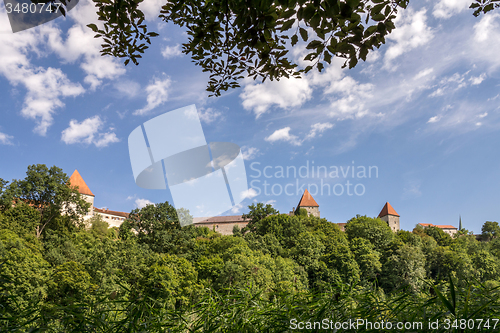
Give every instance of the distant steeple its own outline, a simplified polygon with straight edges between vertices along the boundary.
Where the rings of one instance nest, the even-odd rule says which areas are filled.
[[[400,216],[394,209],[390,204],[391,203],[387,202],[386,203],[378,216],[381,220],[386,222],[393,232],[398,232],[400,229],[400,222],[399,220]]]
[[[69,182],[71,186],[77,186],[80,194],[88,195],[90,196],[94,196],[94,195],[89,188],[77,170],[75,170],[71,177],[70,176]]]
[[[400,216],[394,209],[390,204],[391,203],[387,202],[386,203],[378,216],[379,218],[384,216],[391,215],[399,217]]]
[[[297,208],[306,207],[319,207],[319,206],[307,189],[305,189]]]
[[[459,213],[459,231],[462,230],[462,225],[461,216]]]
[[[307,209],[306,210],[309,216],[310,215],[320,218],[319,206],[307,189],[306,188],[295,211],[296,214],[301,208]]]

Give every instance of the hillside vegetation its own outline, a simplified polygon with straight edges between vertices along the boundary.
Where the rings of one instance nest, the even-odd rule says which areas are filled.
[[[316,332],[315,322],[331,325],[352,321],[423,323],[423,329],[410,328],[386,331],[437,332],[499,331],[500,305],[500,240],[497,222],[484,223],[482,242],[463,230],[453,239],[436,227],[395,233],[382,220],[359,215],[349,220],[344,232],[327,220],[302,215],[292,216],[280,214],[271,207],[260,204],[250,206],[250,225],[231,236],[223,236],[206,228],[180,227],[173,207],[167,202],[133,210],[121,227],[109,229],[107,223],[94,216],[86,226],[71,215],[56,214],[37,237],[37,227],[41,224],[40,207],[21,201],[12,206],[13,188],[1,179],[0,196],[4,203],[0,215],[0,332],[288,332],[304,327],[304,331]],[[337,332],[384,332],[384,330],[366,326],[340,328]],[[440,326],[432,329],[427,326],[437,320]]]

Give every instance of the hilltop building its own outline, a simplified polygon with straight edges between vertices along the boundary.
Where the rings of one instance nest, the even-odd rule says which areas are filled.
[[[193,221],[194,225],[198,227],[207,227],[216,231],[224,235],[232,235],[234,226],[238,226],[241,230],[249,223],[243,219],[242,215],[233,215],[231,216],[219,216],[207,218],[194,218]],[[294,207],[289,213],[289,215],[295,215],[300,208],[305,208],[310,216],[320,217],[319,205],[306,188],[296,208]],[[387,223],[391,229],[395,232],[400,230],[399,214],[394,209],[387,201],[379,215],[379,218]],[[348,223],[337,223],[341,230],[345,232],[345,225]]]
[[[393,232],[398,232],[400,229],[400,222],[399,220],[400,216],[394,209],[390,204],[391,203],[387,202],[386,203],[381,211],[378,216],[381,220],[387,222],[387,223]]]
[[[434,225],[430,223],[419,223],[416,225],[419,225],[423,227],[424,228],[431,227],[435,227],[439,228],[451,236],[452,236],[457,233],[458,229],[455,227],[451,225]]]
[[[91,204],[88,213],[82,218],[86,221],[97,214],[112,227],[119,227],[124,220],[128,218],[128,213],[94,207],[95,196],[85,182],[78,171],[76,169],[69,180],[72,186],[77,186],[79,192],[84,199]],[[234,215],[230,216],[202,217],[193,218],[193,224],[198,227],[207,227],[216,231],[224,235],[232,235],[235,225],[242,229],[250,222],[243,219],[242,215]],[[293,215],[297,213],[300,208],[304,208],[310,216],[320,217],[319,205],[306,188],[296,208],[295,207],[290,211],[289,215]],[[387,201],[378,216],[381,220],[386,222],[393,232],[400,231],[400,216]],[[423,227],[435,226],[452,236],[457,232],[457,228],[450,225],[435,225],[427,223],[418,223]],[[337,224],[343,232],[347,223],[337,223]]]
[[[302,196],[296,209],[292,209],[292,211],[296,214],[298,213],[299,209],[303,208],[307,211],[309,215],[320,218],[319,206],[307,189],[305,189],[304,193]]]
[[[242,215],[233,215],[231,216],[220,216],[212,217],[208,218],[204,217],[193,218],[193,224],[197,227],[207,227],[223,235],[233,235],[233,227],[238,226],[241,230],[250,222],[243,219]]]
[[[107,222],[110,227],[119,227],[123,221],[127,218],[129,214],[124,212],[113,211],[106,209],[100,209],[94,206],[94,202],[95,196],[89,188],[77,170],[75,170],[69,180],[71,186],[77,186],[79,192],[83,199],[90,203],[91,205],[87,214],[83,216],[84,221],[88,220],[97,214],[101,216],[103,220]]]

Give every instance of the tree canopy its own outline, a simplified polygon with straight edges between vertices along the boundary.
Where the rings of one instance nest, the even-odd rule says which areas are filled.
[[[19,180],[14,180],[9,185],[3,180],[0,181],[0,196],[4,211],[14,203],[21,203],[28,204],[39,212],[39,221],[35,227],[36,231],[36,237],[39,238],[47,225],[54,221],[57,216],[63,214],[73,220],[79,220],[80,216],[85,215],[88,211],[90,204],[85,201],[80,195],[77,188],[69,186],[69,177],[59,168],[54,166],[49,169],[46,165],[42,164],[28,166],[25,179]]]
[[[212,1],[190,0],[175,0],[164,3],[159,16],[164,22],[171,22],[187,30],[188,40],[183,45],[182,52],[190,56],[194,63],[210,74],[207,90],[216,96],[231,88],[239,87],[239,81],[247,76],[264,80],[298,77],[314,68],[320,71],[336,57],[345,59],[344,67],[354,68],[359,60],[365,60],[369,52],[385,43],[385,38],[394,28],[397,11],[407,7],[409,0],[354,0],[336,1],[314,0],[270,0],[264,1],[250,0],[242,1],[218,0]],[[95,37],[103,37],[101,54],[124,58],[125,65],[131,61],[136,65],[151,42],[151,38],[159,35],[154,32],[148,32],[144,14],[139,8],[141,0],[93,0],[97,8],[99,20],[103,22],[102,29],[95,24],[87,25],[96,33]],[[298,45],[300,39],[309,53],[302,58],[310,64],[301,69],[289,56],[289,51]],[[495,0],[476,0],[470,7],[474,9],[475,17],[499,6]]]

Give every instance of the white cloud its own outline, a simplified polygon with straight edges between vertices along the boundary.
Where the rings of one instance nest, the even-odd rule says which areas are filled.
[[[244,160],[251,160],[255,158],[258,154],[259,153],[259,149],[254,147],[250,147],[244,146],[242,147],[241,148],[242,156]]]
[[[62,133],[61,140],[67,144],[83,143],[86,144],[93,144],[97,147],[106,147],[111,143],[118,142],[119,140],[111,127],[107,133],[99,133],[100,129],[103,127],[104,123],[99,116],[95,116],[87,119],[79,123],[77,120],[71,120],[68,127]]]
[[[385,63],[384,67],[388,69],[394,69],[392,61],[404,53],[409,51],[415,48],[420,47],[428,43],[433,37],[433,33],[426,23],[426,9],[424,8],[417,12],[409,8],[399,12],[395,22],[396,28],[391,34],[387,36],[387,39],[393,41],[387,50],[384,59]]]
[[[111,143],[119,142],[120,141],[117,137],[115,133],[111,132],[106,132],[108,133],[99,133],[99,134],[98,138],[94,141],[94,144],[98,147],[105,147],[109,145]]]
[[[454,105],[449,105],[444,108],[441,113],[429,119],[428,123],[433,123],[433,125],[428,129],[433,131],[442,130],[448,131],[452,130],[456,133],[464,133],[473,130],[475,130],[479,127],[486,124],[491,125],[491,122],[483,123],[483,119],[488,116],[488,112],[483,110],[489,106],[470,102],[465,100],[455,101]]]
[[[439,121],[441,117],[442,116],[434,116],[430,118],[427,122],[428,123],[435,123]]]
[[[290,134],[291,127],[286,127],[275,131],[269,136],[264,139],[267,141],[273,143],[279,141],[284,141],[296,146],[301,146],[305,140],[309,140],[315,138],[318,134],[320,137],[322,133],[329,129],[333,128],[334,125],[328,122],[324,123],[316,123],[311,125],[311,129],[307,135],[303,139],[299,139],[299,137],[295,135]],[[312,150],[310,148],[309,152]],[[314,147],[311,148],[314,149]]]
[[[478,77],[472,77],[469,79],[472,85],[478,85],[482,83],[486,77],[486,76],[485,72]]]
[[[182,55],[181,46],[180,44],[176,44],[175,46],[166,46],[162,51],[162,56],[167,59]]]
[[[204,122],[208,124],[209,124],[216,120],[222,116],[221,112],[211,108],[203,109],[205,108],[201,108],[198,112],[199,118]]]
[[[471,0],[440,0],[434,7],[433,16],[439,18],[444,18],[446,19],[454,15],[459,13],[464,10],[468,9],[471,3]]]
[[[151,21],[157,19],[160,13],[161,8],[164,4],[164,0],[143,0],[139,5],[139,9],[145,13],[146,19]]]
[[[237,204],[235,205],[231,208],[231,212],[234,214],[239,214],[241,210],[243,207],[243,205],[241,204]]]
[[[266,113],[271,106],[275,105],[281,108],[286,109],[292,107],[298,107],[311,98],[312,94],[312,90],[309,85],[308,80],[304,79],[288,78],[290,79],[283,78],[278,81],[272,81],[268,80],[263,83],[258,84],[254,83],[252,79],[247,79],[240,97],[243,100],[242,105],[247,110],[253,110],[257,118]]]
[[[299,146],[303,143],[298,139],[298,137],[289,133],[291,128],[290,127],[286,127],[275,131],[274,133],[269,136],[265,138],[265,140],[272,143],[278,141],[283,141],[291,143],[293,145]]]
[[[240,197],[244,199],[251,199],[257,196],[257,192],[252,188],[251,188],[247,190],[242,192]]]
[[[28,70],[22,74],[24,76],[18,78],[26,87],[28,92],[25,98],[21,113],[24,117],[36,120],[37,124],[35,132],[41,135],[45,135],[48,129],[52,124],[53,118],[56,108],[62,108],[65,104],[61,101],[61,97],[66,97],[77,96],[83,93],[84,91],[80,84],[73,84],[60,69],[49,68],[47,69],[37,68],[32,71]]]
[[[477,77],[469,75],[470,70],[463,74],[455,73],[452,75],[447,77],[443,77],[438,84],[433,87],[435,88],[434,92],[429,95],[429,97],[435,97],[442,96],[446,94],[450,94],[455,92],[461,89],[471,85],[478,85],[487,77],[484,73]]]
[[[315,137],[318,134],[322,135],[321,134],[328,129],[331,129],[333,126],[334,125],[328,122],[327,122],[325,123],[317,123],[312,125],[309,133],[306,137],[306,139],[311,139]]]
[[[93,2],[88,0],[81,0],[78,5],[72,10],[68,14],[76,23],[69,29],[65,40],[63,40],[62,33],[59,29],[45,24],[41,26],[42,30],[46,31],[48,46],[60,57],[66,62],[73,63],[80,59],[80,66],[87,75],[83,81],[88,84],[93,91],[102,83],[104,79],[112,80],[124,74],[126,70],[119,59],[109,56],[101,56],[101,45],[104,42],[102,38],[94,38],[95,33],[89,28],[85,26],[91,22],[101,26],[96,13],[96,8]]]
[[[138,199],[135,200],[135,205],[136,203],[137,208],[141,209],[147,206],[148,205],[155,205],[150,200],[138,198]]]
[[[360,84],[352,78],[348,76],[339,81],[332,82],[329,88],[325,90],[325,94],[330,94],[334,96],[330,98],[332,100],[331,107],[330,116],[340,120],[352,118],[360,118],[367,115],[369,112],[365,106],[365,102],[372,98],[374,86],[368,83],[364,84]]]
[[[474,26],[474,32],[471,39],[460,49],[468,59],[483,65],[489,65],[490,72],[488,74],[497,70],[500,65],[500,57],[497,56],[500,54],[500,25],[499,23],[500,13],[493,12],[482,16],[480,20]]]
[[[115,88],[126,97],[134,97],[138,95],[140,91],[140,84],[134,81],[128,80],[120,80],[116,82],[115,81],[114,86]]]
[[[434,70],[433,68],[428,68],[421,70],[416,76],[415,74],[414,80],[417,80],[427,76],[431,74]]]
[[[71,82],[63,72],[59,69],[50,67],[46,68],[31,65],[28,55],[31,51],[41,54],[40,46],[45,38],[44,30],[37,28],[33,28],[28,30],[13,34],[9,33],[0,34],[0,60],[0,74],[6,77],[12,86],[23,85],[27,90],[21,113],[24,117],[35,120],[37,124],[34,131],[41,135],[45,135],[48,129],[53,124],[53,117],[57,109],[64,107],[63,98],[81,95],[85,91],[80,84]],[[0,19],[0,31],[9,26],[9,21]],[[3,14],[5,9],[0,9]]]
[[[272,81],[267,80],[263,83],[256,83],[250,78],[245,79],[243,91],[240,95],[243,107],[248,110],[252,110],[258,118],[268,111],[271,107],[276,106],[283,109],[289,109],[295,107],[299,107],[312,98],[313,88],[318,87],[324,87],[327,94],[333,82],[340,80],[344,76],[342,68],[343,60],[335,57],[332,61],[332,65],[328,67],[321,73],[315,70],[299,79],[293,77],[288,79],[284,78]],[[298,47],[292,50],[293,56],[299,64],[307,64],[301,60],[308,51],[304,48]]]
[[[169,90],[172,81],[168,77],[163,80],[156,78],[153,79],[153,83],[149,84],[146,88],[147,98],[147,104],[144,108],[136,110],[133,115],[142,115],[150,111],[159,106],[168,100]]]
[[[86,76],[84,80],[93,90],[102,83],[102,79],[112,79],[126,72],[119,60],[112,57],[101,57],[100,52],[102,39],[95,39],[94,34],[86,25],[93,22],[99,24],[94,3],[89,0],[81,0],[77,6],[69,12],[66,20],[71,19],[73,24],[65,34],[57,26],[55,22],[50,22],[34,28],[13,34],[9,33],[0,34],[0,59],[0,74],[6,77],[12,86],[23,85],[27,89],[21,113],[26,118],[35,120],[37,125],[34,131],[41,135],[45,135],[52,123],[57,110],[65,106],[63,98],[79,96],[85,92],[81,84],[72,82],[61,69],[52,67],[41,67],[33,65],[31,61],[33,53],[39,58],[46,57],[54,53],[65,63],[71,63],[78,61]],[[0,31],[5,31],[10,29],[4,5],[0,9]]]
[[[4,133],[0,132],[0,144],[5,145],[13,145],[12,141],[13,137],[13,136],[8,135]]]

